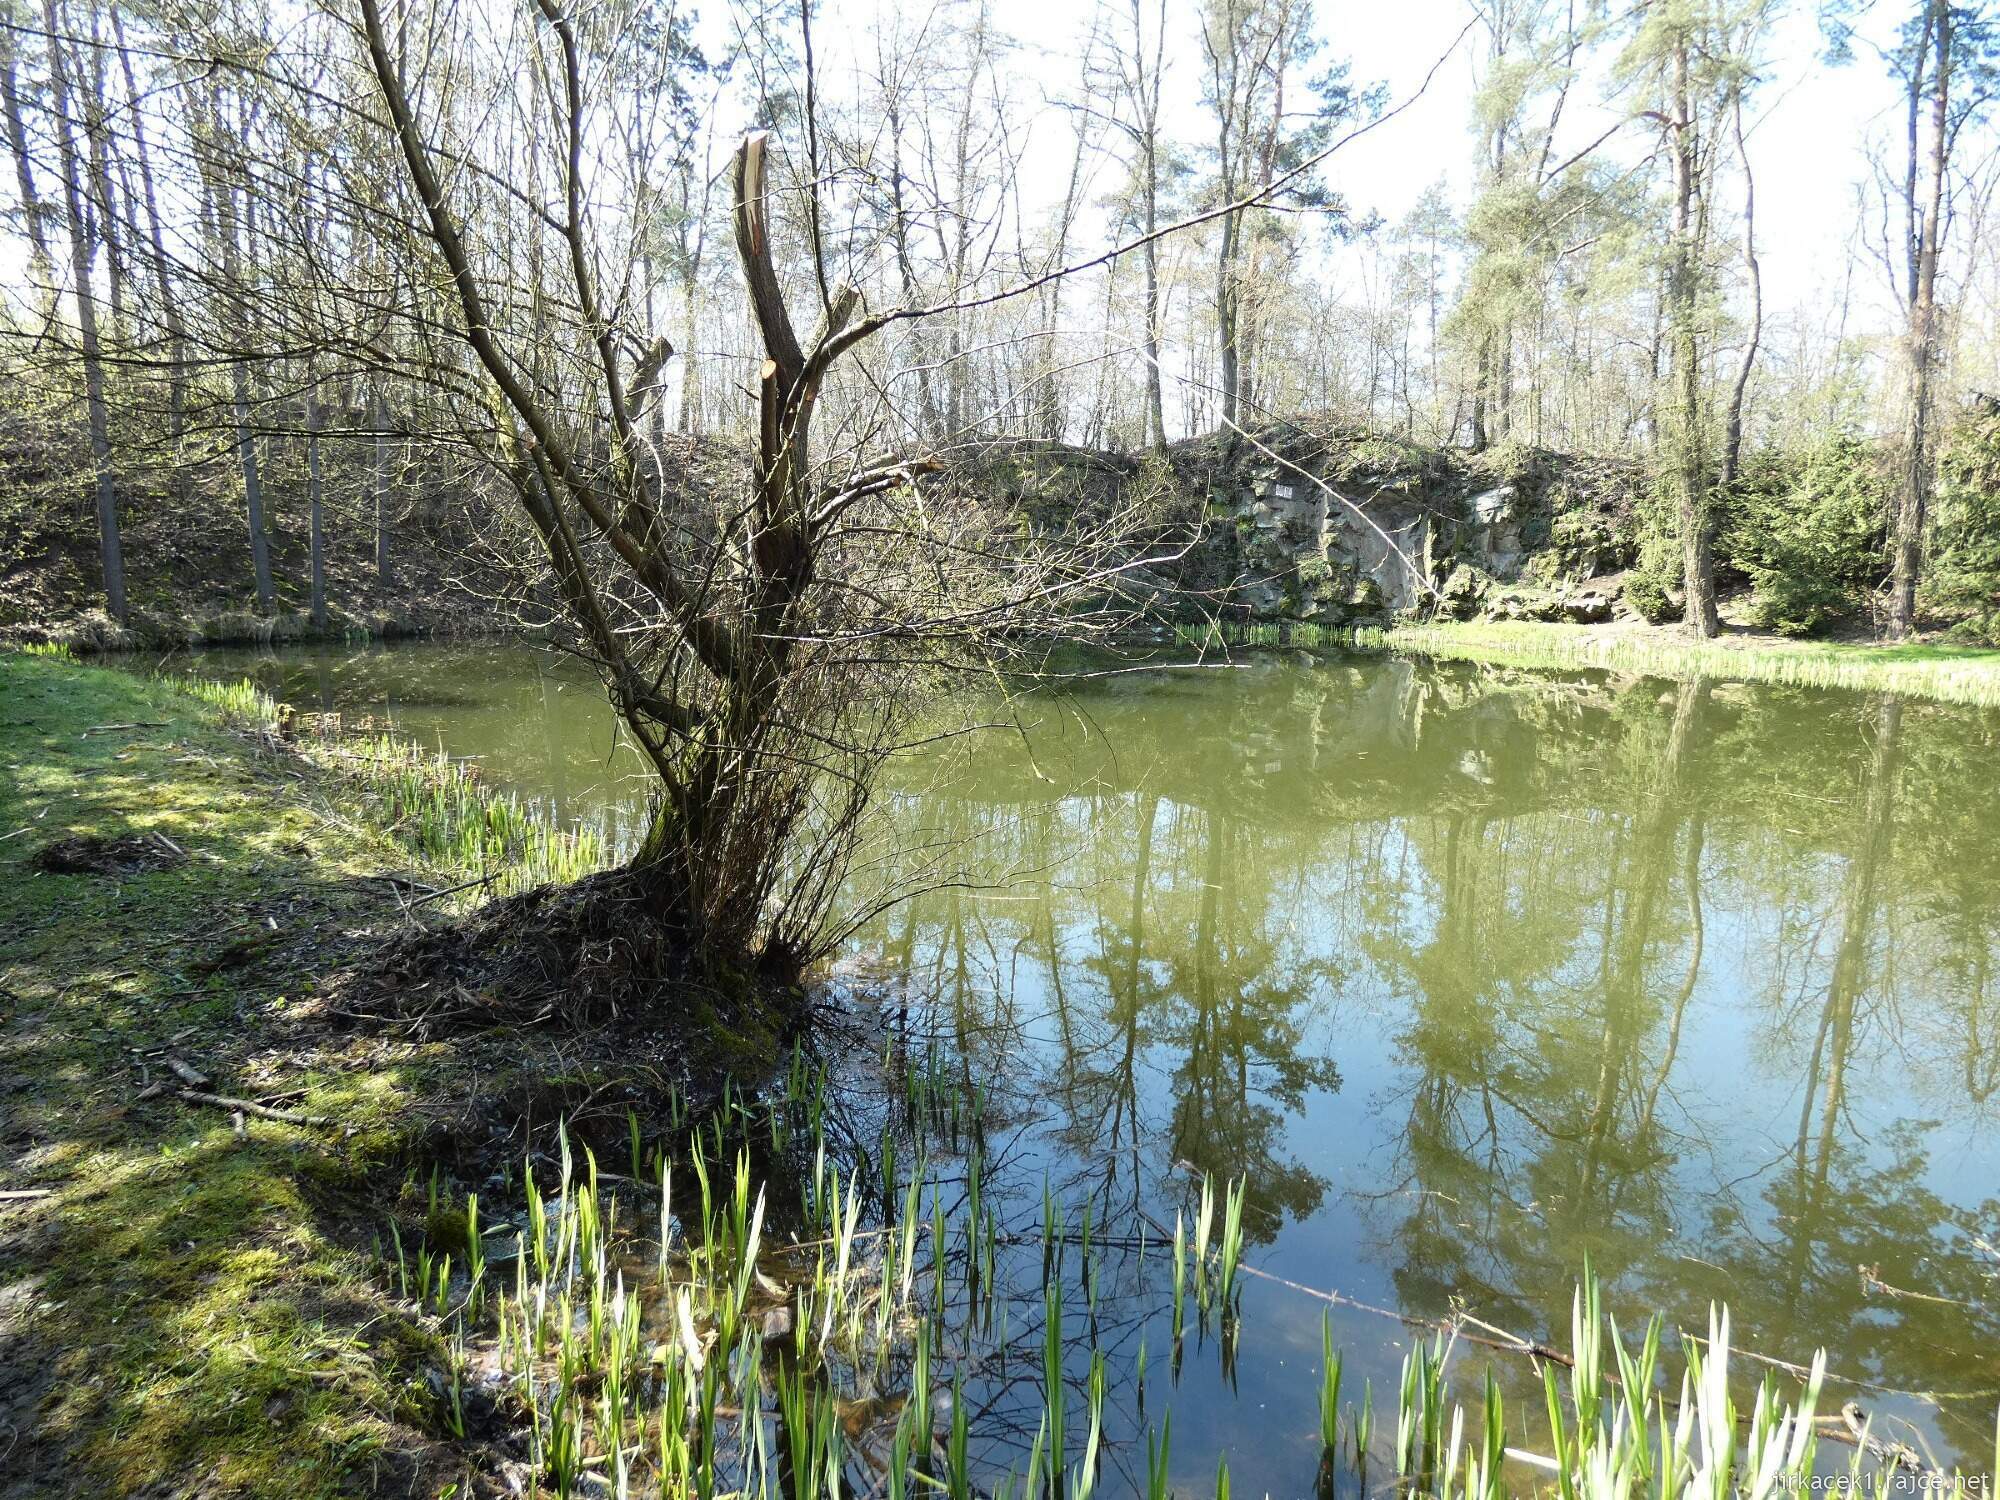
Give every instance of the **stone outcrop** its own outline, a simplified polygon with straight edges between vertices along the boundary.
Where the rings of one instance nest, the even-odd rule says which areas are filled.
[[[1616,583],[1588,584],[1628,565],[1634,548],[1632,502],[1641,476],[1631,464],[1512,447],[1473,455],[1350,430],[1293,426],[1236,440],[1206,439],[1174,449],[1170,459],[1176,479],[1202,496],[1203,534],[1184,571],[1209,602],[1258,620],[1297,620],[1332,626],[1382,623],[1409,614],[1602,621],[1618,607]]]

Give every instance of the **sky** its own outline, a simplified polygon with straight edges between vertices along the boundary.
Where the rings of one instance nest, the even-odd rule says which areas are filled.
[[[1758,238],[1769,312],[1828,307],[1846,278],[1856,225],[1856,187],[1870,176],[1864,147],[1894,123],[1896,92],[1879,61],[1863,50],[1844,68],[1826,65],[1813,0],[1790,0],[1772,30],[1748,120],[1749,148],[1756,175]],[[1418,96],[1393,119],[1344,148],[1329,166],[1328,179],[1360,211],[1374,210],[1391,225],[1403,217],[1426,188],[1441,179],[1461,211],[1472,197],[1471,101],[1487,43],[1464,0],[1318,0],[1316,18],[1327,56],[1348,58],[1355,83],[1383,83],[1391,106]],[[1092,0],[994,0],[994,22],[1019,42],[1013,67],[1048,95],[1071,92]],[[1213,129],[1200,105],[1195,0],[1168,0],[1167,126],[1180,140],[1199,145]],[[908,23],[930,8],[880,0],[825,0],[815,24],[825,68],[838,68],[842,39],[867,38],[884,15],[900,11]],[[1623,113],[1600,76],[1574,91],[1558,144],[1558,157],[1589,143]],[[1887,280],[1871,259],[1853,276],[1862,318],[1886,319],[1891,314]],[[1875,0],[1862,19],[1861,32],[1887,42],[1904,7],[1898,0]],[[1627,125],[1606,149],[1629,161],[1647,154],[1657,134],[1644,125]],[[1065,152],[1068,127],[1050,105],[1047,121],[1025,120],[1055,154]],[[1724,188],[1732,218],[1741,201],[1741,184],[1732,180]]]
[[[1892,305],[1884,272],[1870,259],[1849,273],[1856,228],[1856,186],[1869,176],[1864,147],[1894,124],[1895,91],[1880,62],[1861,49],[1856,62],[1837,69],[1824,64],[1813,0],[1788,0],[1767,43],[1762,85],[1751,108],[1750,149],[1757,175],[1759,245],[1768,314],[1825,316],[1850,274],[1860,298],[1851,332],[1891,328]],[[1442,180],[1457,209],[1473,196],[1470,104],[1486,46],[1465,0],[1320,0],[1314,12],[1327,57],[1346,58],[1356,84],[1381,84],[1399,114],[1344,148],[1328,166],[1328,180],[1358,210],[1397,223],[1429,185]],[[1094,0],[989,0],[994,24],[1014,40],[1009,69],[1022,80],[1015,127],[1028,138],[1029,214],[1035,186],[1058,195],[1068,168],[1070,117],[1046,99],[1072,94]],[[837,95],[843,82],[853,87],[857,53],[873,54],[875,32],[894,16],[909,30],[950,0],[820,0],[814,27],[822,77]],[[1213,129],[1199,100],[1196,0],[1167,0],[1166,128],[1179,141],[1198,148]],[[1579,149],[1604,131],[1621,113],[1603,78],[1589,78],[1572,96],[1557,154]],[[707,0],[698,13],[697,33],[712,56],[725,50],[732,25],[729,0]],[[1861,29],[1886,42],[1906,5],[1905,0],[1873,0]],[[1645,156],[1655,135],[1644,125],[1627,125],[1607,149],[1630,161]],[[0,235],[0,279],[18,286],[26,260],[19,234]],[[1086,222],[1078,251],[1101,249],[1108,230]],[[1354,256],[1334,257],[1323,273],[1332,278],[1359,273]],[[1097,186],[1106,193],[1120,170],[1108,159],[1100,163]],[[1740,183],[1724,187],[1731,214],[1740,203]]]

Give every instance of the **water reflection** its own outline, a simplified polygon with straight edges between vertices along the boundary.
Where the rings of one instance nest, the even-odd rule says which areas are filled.
[[[880,810],[904,847],[957,850],[948,881],[879,917],[858,941],[907,1006],[925,1008],[968,1080],[1010,1088],[1028,1132],[1026,1180],[1090,1199],[1099,1223],[1171,1220],[1194,1172],[1248,1178],[1247,1228],[1261,1264],[1292,1279],[1435,1316],[1458,1306],[1528,1335],[1548,1336],[1586,1253],[1606,1276],[1622,1322],[1655,1305],[1689,1328],[1726,1296],[1748,1345],[1802,1363],[1823,1343],[1836,1373],[1923,1398],[1865,1394],[1923,1423],[1947,1461],[1988,1452],[2000,1353],[1993,1299],[2000,1233],[1993,1112],[2000,1060],[1993,981],[2000,860],[1989,793],[2000,715],[1799,690],[1546,676],[1373,659],[1111,676],[1030,706],[1027,734],[948,742],[893,766]],[[292,696],[381,712],[574,815],[622,823],[639,789],[591,687],[526,651],[407,650],[268,667]],[[1312,1430],[1309,1382],[1266,1371],[1253,1395],[1273,1423]],[[1317,1341],[1318,1308],[1266,1300],[1261,1320],[1279,1353]],[[1300,1489],[1295,1456],[1238,1472],[1238,1488]]]
[[[1438,1315],[1462,1304],[1507,1327],[1543,1334],[1586,1252],[1613,1280],[1623,1309],[1657,1305],[1691,1327],[1723,1296],[1756,1346],[1803,1362],[1823,1342],[1838,1372],[1905,1391],[1983,1392],[1943,1419],[1964,1452],[1983,1452],[1995,1384],[1993,1077],[1994,842],[1972,767],[1996,738],[1990,714],[1725,685],[1625,684],[1376,663],[1147,681],[1092,695],[1087,734],[1050,716],[1032,765],[993,746],[910,780],[897,813],[912,825],[977,806],[983,877],[1015,872],[980,917],[981,944],[962,947],[964,893],[902,914],[898,950],[959,954],[954,976],[1046,1021],[1029,1031],[1045,1097],[1060,1104],[1078,1162],[1116,1162],[1131,1119],[1158,1181],[1181,1165],[1250,1178],[1253,1227],[1287,1273],[1316,1284],[1388,1290],[1404,1309]]]

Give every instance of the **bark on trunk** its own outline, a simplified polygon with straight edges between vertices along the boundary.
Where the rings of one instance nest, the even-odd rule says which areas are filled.
[[[373,477],[375,548],[375,562],[378,581],[385,589],[393,585],[389,528],[390,490],[388,451],[388,415],[387,404],[379,389],[372,393],[371,401],[374,431],[373,444]]]
[[[1240,215],[1233,213],[1224,216],[1221,222],[1217,291],[1218,350],[1223,423],[1232,430],[1240,423],[1240,274],[1238,244],[1240,233]]]
[[[1952,12],[1948,0],[1931,0],[1928,22],[1931,54],[1929,139],[1921,201],[1911,192],[1910,211],[1921,215],[1912,243],[1907,336],[1906,430],[1894,526],[1894,550],[1887,632],[1892,639],[1905,639],[1915,627],[1916,601],[1932,482],[1932,414],[1936,357],[1936,271],[1942,231],[1941,212],[1950,135],[1949,116]],[[1908,181],[1913,188],[1917,159],[1914,86]]]
[[[43,0],[44,19],[50,38],[53,115],[67,214],[81,359],[84,372],[87,415],[102,568],[108,612],[121,622],[126,618],[127,606],[116,491],[113,480],[95,295],[92,283],[92,256],[77,149],[70,129],[72,93],[59,37],[64,34],[55,0]]]
[[[1688,38],[1680,37],[1674,54],[1674,120],[1671,131],[1675,191],[1672,251],[1668,284],[1672,392],[1675,433],[1673,472],[1682,545],[1686,624],[1691,634],[1704,639],[1720,633],[1714,586],[1712,526],[1700,427],[1700,363],[1697,327],[1695,198],[1698,149],[1692,112]]]
[[[315,630],[324,631],[327,623],[325,584],[321,454],[320,410],[317,398],[307,397],[306,408],[310,574],[310,616]]]
[[[38,288],[52,297],[54,284],[54,262],[45,221],[47,210],[38,196],[26,137],[18,77],[14,30],[0,26],[0,112],[4,112],[4,121],[24,222],[29,237],[31,257]]]
[[[146,217],[148,249],[156,288],[169,341],[169,434],[177,442],[185,432],[187,396],[186,330],[172,286],[141,98],[119,10],[115,4],[111,10],[112,26],[127,95],[143,207]]]
[[[230,366],[233,422],[243,485],[258,610],[268,616],[275,605],[257,445],[252,426],[252,391],[246,359],[250,323],[243,296],[242,261],[235,189],[227,173],[226,164],[217,159],[211,168],[211,188],[234,345]],[[223,135],[223,117],[219,95],[210,94],[210,150],[219,151]]]

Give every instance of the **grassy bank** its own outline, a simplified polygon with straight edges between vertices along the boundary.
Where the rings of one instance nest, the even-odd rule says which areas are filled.
[[[0,1087],[7,1099],[0,1196],[0,1426],[11,1442],[0,1495],[235,1494],[437,1493],[462,1463],[441,1435],[439,1338],[389,1295],[368,1246],[382,1224],[378,1208],[460,1081],[450,1052],[342,1028],[325,1014],[324,976],[407,921],[397,892],[451,873],[387,829],[396,783],[364,796],[359,771],[344,781],[267,742],[270,702],[247,690],[194,691],[44,654],[0,653]],[[192,1093],[263,1103],[289,1120],[193,1099]],[[402,790],[435,789],[438,777],[405,766]]]
[[[1707,678],[1892,693],[1913,698],[2000,707],[2000,650],[1925,644],[1882,644],[1792,640],[1775,636],[1740,634],[1698,643],[1669,628],[1496,622],[1411,626],[1357,632],[1353,643],[1360,648],[1525,667],[1592,668],[1676,678]]]

